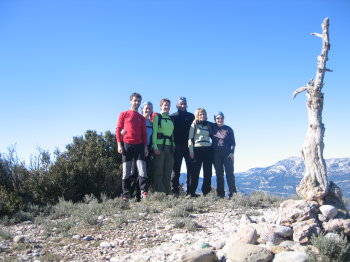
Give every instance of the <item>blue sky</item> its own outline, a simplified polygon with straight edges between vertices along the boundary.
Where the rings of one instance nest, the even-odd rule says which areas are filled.
[[[1,114],[0,143],[0,152],[6,153],[9,146],[15,145],[19,156],[27,162],[31,154],[36,154],[37,147],[52,151],[57,147],[63,150],[73,137],[83,135],[86,130],[114,131],[119,113],[129,108],[129,94],[135,91],[141,93],[144,101],[152,101],[157,112],[160,99],[167,97],[173,102],[171,112],[176,110],[175,105],[177,96],[187,96],[190,112],[199,107],[206,108],[211,119],[217,110],[224,111],[226,124],[234,128],[237,144],[235,160],[236,171],[244,171],[250,168],[266,166],[288,157],[299,155],[306,134],[307,122],[305,93],[299,94],[294,101],[291,94],[315,76],[317,60],[321,50],[322,39],[309,35],[314,32],[321,33],[321,24],[326,16],[330,19],[330,39],[331,47],[327,66],[335,71],[325,75],[323,121],[326,127],[324,154],[326,158],[339,157],[350,157],[350,126],[349,122],[350,106],[350,47],[350,1],[342,0],[245,1],[201,0],[136,1],[12,0],[0,0],[0,110]]]

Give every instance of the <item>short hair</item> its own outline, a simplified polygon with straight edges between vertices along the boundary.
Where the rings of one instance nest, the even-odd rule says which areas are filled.
[[[163,98],[160,102],[160,106],[164,105],[163,104],[163,103],[168,102],[170,104],[171,104],[170,100],[167,98]]]
[[[134,98],[132,97],[140,98],[138,99],[142,100],[142,96],[138,93],[135,92],[131,94],[130,97],[130,101]]]
[[[201,112],[205,114],[205,118],[206,118],[205,120],[207,120],[207,112],[206,111],[204,108],[197,108],[194,114],[195,116],[195,120],[199,120],[199,113],[201,113]]]

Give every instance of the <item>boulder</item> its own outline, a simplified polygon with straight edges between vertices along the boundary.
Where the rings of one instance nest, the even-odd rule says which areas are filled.
[[[337,218],[339,219],[334,219],[327,222],[324,222],[322,225],[326,233],[327,232],[336,232],[340,233],[343,232],[344,234],[349,236],[350,234],[350,219],[343,219]]]
[[[269,243],[273,245],[277,245],[281,242],[285,240],[287,238],[291,237],[293,233],[293,229],[289,227],[273,224],[265,224],[267,225],[257,227],[259,236],[260,236],[259,241],[261,244]]]
[[[257,233],[254,227],[247,225],[243,225],[241,226],[240,226],[235,234],[233,234],[232,241],[236,243],[255,244],[257,240]]]
[[[289,199],[281,203],[279,208],[275,215],[275,223],[280,225],[289,226],[297,222],[304,221],[312,218],[316,218],[319,211],[317,202],[312,201],[298,200]]]
[[[338,209],[331,205],[321,205],[323,206],[319,206],[321,207],[319,208],[323,216],[325,216],[328,220],[334,218],[338,213]]]
[[[264,262],[268,262],[272,261],[274,254],[265,248],[258,246],[250,244],[243,244],[233,243],[233,244],[225,246],[225,250],[226,256],[232,262],[257,262],[255,261]]]
[[[342,199],[342,192],[340,188],[332,181],[330,181],[329,188],[327,195],[325,197],[325,204],[331,205],[338,209],[338,218],[347,218],[348,216],[348,212],[346,208]]]
[[[321,233],[321,229],[316,219],[308,219],[310,220],[298,222],[293,224],[294,233],[293,234],[293,240],[302,244],[306,244],[307,243],[311,240],[311,236],[315,234],[318,235]]]

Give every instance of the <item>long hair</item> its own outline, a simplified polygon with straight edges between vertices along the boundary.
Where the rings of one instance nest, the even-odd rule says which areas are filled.
[[[197,108],[194,114],[195,116],[195,117],[194,121],[197,122],[199,121],[199,114],[202,113],[205,115],[205,119],[204,119],[206,122],[207,118],[207,113],[205,109],[203,108]]]

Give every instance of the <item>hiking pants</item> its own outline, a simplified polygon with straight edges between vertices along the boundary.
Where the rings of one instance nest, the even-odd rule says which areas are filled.
[[[190,183],[191,183],[190,188],[190,194],[193,195],[195,194],[198,184],[199,176],[202,165],[203,164],[203,178],[202,192],[204,195],[208,194],[211,190],[212,165],[212,148],[211,146],[207,146],[205,147],[194,147],[194,160],[192,164],[192,175]]]
[[[225,196],[224,183],[224,171],[225,169],[226,179],[229,191],[229,197],[232,197],[233,193],[234,193],[238,192],[236,190],[234,172],[234,164],[233,160],[229,157],[229,153],[224,151],[225,150],[214,150],[213,157],[213,162],[216,174],[217,180],[217,194],[220,198]]]
[[[141,196],[140,181],[137,168],[136,167],[136,163],[137,162],[133,161],[132,172],[133,177],[131,181],[131,190],[130,194],[131,198],[135,196],[137,200],[141,200]],[[149,156],[145,157],[146,164],[146,168],[148,180],[147,186],[148,185],[150,188],[153,184],[152,170],[153,154],[153,150],[148,149],[148,155]]]
[[[141,191],[146,192],[148,191],[148,181],[147,177],[144,150],[144,144],[131,144],[123,143],[124,152],[122,156],[123,171],[122,182],[123,197],[131,198],[131,185],[135,179],[139,178],[139,184]],[[135,178],[135,173],[136,167],[139,175]]]
[[[173,168],[171,180],[172,192],[177,195],[180,191],[179,188],[180,186],[179,181],[180,177],[181,165],[184,157],[185,160],[187,172],[187,193],[189,193],[189,181],[191,177],[190,158],[189,153],[188,144],[179,144],[175,146],[174,159],[174,166]]]
[[[160,151],[160,155],[158,155],[154,154],[153,177],[153,181],[156,193],[157,192],[163,192],[167,194],[171,193],[171,175],[173,167],[174,161],[174,155],[172,151],[172,147],[168,145],[158,144],[158,150]]]

